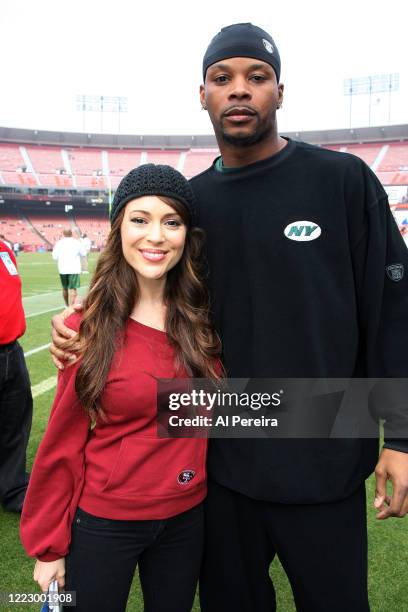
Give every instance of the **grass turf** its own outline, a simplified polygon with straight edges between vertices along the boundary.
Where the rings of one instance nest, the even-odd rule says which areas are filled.
[[[405,612],[408,608],[408,533],[406,520],[390,519],[384,522],[376,521],[372,503],[374,495],[374,481],[371,477],[367,483],[367,508],[369,543],[369,591],[372,612]],[[21,340],[24,350],[28,351],[48,343],[50,336],[50,320],[53,313],[63,309],[61,290],[56,267],[49,253],[39,254],[23,254],[17,259],[23,282],[24,303],[27,315],[55,308],[55,311],[28,317],[26,334]],[[38,592],[32,576],[34,561],[26,556],[19,540],[19,516],[0,510],[0,592]],[[36,396],[34,403],[34,416],[28,452],[28,466],[31,467],[36,450],[45,430],[54,390]],[[44,380],[57,375],[47,349],[26,358],[32,385],[36,385]],[[271,567],[271,574],[276,588],[279,612],[294,612],[295,608],[288,581],[279,563],[276,559]],[[138,579],[135,574],[127,609],[136,612],[143,611],[142,596]],[[5,606],[0,604],[0,609],[12,612],[23,612],[29,610],[39,610],[39,604]],[[91,255],[90,272],[94,269],[96,257]],[[82,275],[81,282],[86,285],[91,277]],[[198,612],[199,607],[197,599],[193,611]]]

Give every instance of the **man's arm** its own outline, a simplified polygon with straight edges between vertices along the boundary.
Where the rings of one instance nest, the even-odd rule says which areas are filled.
[[[365,346],[367,377],[380,379],[380,384],[389,391],[383,395],[379,415],[385,418],[385,442],[375,471],[376,481],[376,494],[374,505],[378,512],[377,518],[384,519],[391,516],[402,517],[408,513],[408,409],[406,398],[401,409],[401,403],[393,405],[392,390],[394,386],[389,379],[408,379],[408,252],[391,213],[386,193],[372,171],[362,162],[363,181],[356,184],[364,185],[363,192],[353,194],[365,203],[364,222],[353,226],[360,226],[359,235],[352,248],[352,254],[357,294],[361,340]],[[388,479],[393,487],[388,496],[386,489]],[[355,210],[359,206],[357,198],[354,198]]]
[[[59,249],[58,242],[54,245],[52,252],[52,257],[54,260],[58,260],[59,253]]]
[[[64,324],[65,319],[75,312],[81,312],[83,308],[82,303],[76,303],[73,306],[54,316],[51,321],[52,325],[52,329],[51,334],[52,342],[49,348],[54,365],[60,370],[64,370],[66,363],[73,364],[77,359],[74,348],[69,352],[65,351],[61,348],[67,339],[70,339],[76,337],[78,333]]]

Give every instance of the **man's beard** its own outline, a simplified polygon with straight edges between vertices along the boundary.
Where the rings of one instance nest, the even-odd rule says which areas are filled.
[[[220,123],[220,136],[223,141],[236,147],[245,147],[257,144],[267,139],[273,131],[273,127],[275,122],[275,116],[272,121],[260,121],[259,117],[257,117],[257,123],[252,133],[245,135],[233,135],[226,132],[223,128],[222,120]]]

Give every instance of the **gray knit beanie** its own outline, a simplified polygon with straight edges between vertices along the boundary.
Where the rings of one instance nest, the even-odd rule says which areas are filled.
[[[194,220],[194,197],[189,183],[185,177],[179,172],[170,166],[166,165],[157,165],[149,163],[140,166],[130,171],[121,181],[118,187],[113,200],[110,215],[110,220],[112,224],[124,206],[130,201],[136,198],[148,195],[163,196],[171,197],[185,204],[189,213],[191,225]]]

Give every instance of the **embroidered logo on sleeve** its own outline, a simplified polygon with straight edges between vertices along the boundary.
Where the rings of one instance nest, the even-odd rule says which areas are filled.
[[[187,469],[189,470],[184,470],[179,474],[177,479],[180,484],[184,485],[191,481],[194,477],[196,473],[194,470]]]
[[[295,241],[311,241],[317,239],[321,234],[321,230],[320,226],[310,221],[295,221],[286,226],[284,231],[284,235],[289,239]]]
[[[404,265],[400,263],[396,263],[398,264],[393,264],[386,266],[386,271],[387,275],[390,279],[391,280],[395,282],[398,282],[402,280],[404,275]]]
[[[10,257],[9,253],[7,252],[0,252],[0,257],[3,262],[4,265],[8,271],[10,275],[18,275],[18,271]]]

